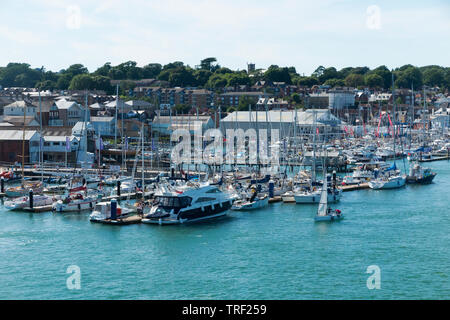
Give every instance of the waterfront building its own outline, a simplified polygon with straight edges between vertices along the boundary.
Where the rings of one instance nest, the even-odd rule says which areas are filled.
[[[256,129],[266,129],[270,132],[271,129],[279,129],[280,137],[294,137],[294,130],[297,135],[308,134],[312,134],[314,126],[314,113],[316,120],[316,126],[320,133],[326,132],[330,137],[341,133],[340,125],[344,123],[332,114],[328,109],[310,109],[305,111],[292,110],[288,111],[271,110],[267,111],[237,111],[230,114],[220,121],[222,133],[225,134],[227,129],[242,129],[245,131],[251,128]],[[296,130],[293,129],[296,118]]]
[[[24,130],[0,130],[0,161],[12,163],[17,162],[22,162],[22,151],[23,143],[25,143],[24,152],[25,159],[25,163],[37,163],[39,160],[39,150],[40,136],[38,131],[34,130],[26,130],[24,139]]]

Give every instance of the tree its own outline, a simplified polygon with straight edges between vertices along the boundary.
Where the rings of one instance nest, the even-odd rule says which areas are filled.
[[[325,83],[327,80],[332,79],[339,79],[339,75],[336,69],[337,68],[332,67],[324,69],[322,75],[321,74],[318,78],[320,82],[321,83]]]
[[[332,78],[334,79],[329,79],[324,82],[323,84],[332,87],[345,86],[345,84],[344,80],[340,79]]]
[[[410,65],[406,65],[406,67],[404,66],[395,71],[396,78],[395,82],[395,86],[399,88],[411,88],[411,84],[412,85],[416,88],[420,88],[422,85],[422,75],[419,68]]]
[[[352,87],[356,87],[355,88],[363,85],[364,83],[364,78],[361,74],[357,74],[351,73],[346,77],[344,81],[346,86]]]
[[[434,87],[435,86],[444,86],[445,72],[443,68],[437,66],[433,66],[433,67],[422,69],[423,78],[423,82],[425,85]]]
[[[302,77],[298,78],[297,82],[296,84],[300,86],[306,86],[311,87],[311,86],[319,84],[319,80],[316,78],[312,76],[310,77]]]
[[[213,72],[220,67],[217,65],[213,65],[214,62],[217,62],[217,59],[214,57],[209,57],[209,58],[202,59],[200,63],[200,67],[202,70],[206,70],[212,72]]]
[[[325,69],[325,67],[321,66],[320,66],[312,73],[311,77],[312,76],[316,78],[318,78],[323,75],[323,73]]]
[[[289,69],[285,67],[281,68],[276,65],[271,65],[268,69],[264,74],[264,78],[269,81],[276,82],[284,82],[288,84],[291,84],[291,77],[289,71]]]
[[[383,88],[384,84],[384,80],[383,79],[380,75],[373,73],[369,74],[367,74],[364,79],[366,85],[371,88]]]
[[[162,69],[162,65],[158,63],[150,63],[143,67],[142,70],[143,76],[146,78],[155,78],[158,76]]]
[[[391,77],[392,79],[392,74],[391,72],[386,66],[382,65],[383,66],[380,66],[371,71],[369,74],[376,74],[383,78],[383,83],[382,87],[385,89],[389,89],[392,83]]]
[[[238,110],[239,111],[247,111],[250,105],[253,110],[256,106],[256,100],[253,98],[246,96],[244,96],[239,99]]]
[[[103,66],[98,68],[94,73],[103,76],[108,76],[109,73],[112,68],[110,62],[108,62],[103,65]]]
[[[92,89],[94,82],[91,75],[87,74],[80,74],[73,77],[70,82],[69,89],[70,90],[88,90]]]
[[[81,64],[73,64],[67,69],[62,72],[64,74],[69,74],[73,77],[77,75],[83,74],[87,74],[89,73],[88,69]]]
[[[201,69],[199,70],[195,70],[193,73],[193,77],[194,75],[196,85],[204,87],[212,74],[212,72],[208,70]]]

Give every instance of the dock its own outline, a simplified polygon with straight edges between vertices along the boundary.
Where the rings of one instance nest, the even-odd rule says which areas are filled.
[[[96,223],[106,224],[111,225],[125,225],[136,224],[141,223],[142,217],[137,215],[133,215],[128,217],[115,219],[95,220],[91,220],[91,222]]]
[[[421,159],[417,161],[421,162],[431,162],[445,160],[450,160],[450,156],[446,155],[447,156],[440,156],[434,157],[434,156],[430,159]]]
[[[359,183],[361,184],[350,185],[346,185],[338,187],[343,191],[341,192],[347,192],[351,191],[367,189],[369,188],[369,184],[367,183]]]
[[[282,200],[281,196],[274,196],[273,198],[269,198],[268,202],[271,203],[281,202]]]

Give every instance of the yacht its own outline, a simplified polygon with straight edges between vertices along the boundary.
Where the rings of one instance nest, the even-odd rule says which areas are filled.
[[[425,168],[421,166],[417,163],[413,164],[415,165],[411,165],[410,169],[409,174],[406,179],[407,184],[408,183],[429,184],[433,182],[433,180],[436,175],[437,174],[430,169],[432,168]]]
[[[4,202],[4,207],[9,210],[20,210],[30,206],[30,201],[29,196],[25,196],[23,197],[15,198],[15,199],[7,201]],[[58,197],[45,195],[35,195],[37,196],[33,196],[33,207],[41,207],[54,204],[53,203],[53,202],[58,200]]]
[[[95,205],[94,209],[90,215],[90,222],[102,222],[106,220],[115,220],[123,218],[131,215],[136,213],[136,209],[128,207],[123,207],[115,202],[116,209],[115,212],[115,217],[112,217],[111,212],[111,202],[100,202]]]
[[[155,199],[149,213],[142,219],[142,223],[163,225],[170,224],[177,224],[200,221],[224,216],[231,207],[236,198],[229,193],[221,191],[218,186],[209,184],[201,185],[197,183],[189,182],[181,186],[163,186],[155,192]]]
[[[99,196],[89,195],[84,195],[81,193],[72,193],[54,203],[52,209],[57,212],[77,212],[85,210],[92,210],[99,199]]]

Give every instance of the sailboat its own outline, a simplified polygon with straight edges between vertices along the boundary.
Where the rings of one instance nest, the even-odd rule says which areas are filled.
[[[392,74],[392,83],[393,117],[393,148],[394,162],[392,166],[388,170],[387,168],[386,174],[370,181],[368,186],[372,189],[389,189],[400,188],[405,186],[406,180],[406,175],[402,175],[400,171],[397,169],[395,161],[396,157],[396,150],[395,148],[397,131],[396,130],[396,105],[395,100],[394,79]]]
[[[316,222],[327,221],[331,221],[340,220],[344,218],[344,217],[340,210],[333,210],[329,207],[328,206],[328,198],[327,183],[326,179],[323,179],[323,183],[322,188],[320,200],[318,209],[317,214],[314,219]],[[324,167],[324,176],[326,176],[325,164]]]

